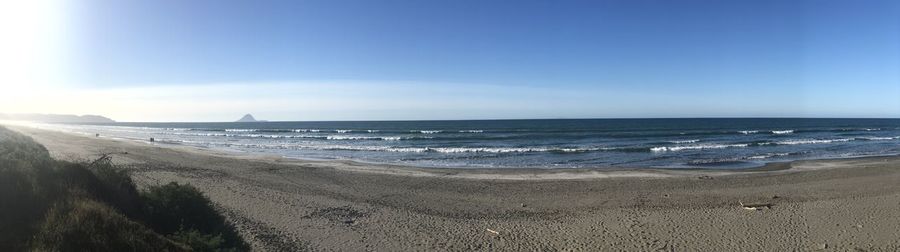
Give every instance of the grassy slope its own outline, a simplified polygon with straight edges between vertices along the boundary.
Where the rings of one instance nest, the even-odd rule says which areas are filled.
[[[90,163],[73,163],[53,160],[45,148],[28,137],[0,127],[0,251],[21,251],[25,250],[54,251],[240,251],[248,249],[246,244],[236,233],[234,229],[212,206],[209,200],[193,186],[174,184],[152,187],[142,193],[138,191],[126,171],[114,165],[106,158]]]

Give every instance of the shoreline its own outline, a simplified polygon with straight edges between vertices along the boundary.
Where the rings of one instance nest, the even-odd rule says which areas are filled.
[[[435,250],[465,251],[478,250],[512,251],[535,250],[672,251],[728,251],[732,250],[777,251],[837,250],[898,251],[900,242],[896,237],[900,223],[900,156],[791,162],[789,169],[785,163],[773,171],[737,172],[695,171],[595,171],[503,170],[499,171],[443,170],[381,166],[345,161],[303,161],[274,156],[240,155],[193,148],[150,145],[27,128],[10,127],[44,145],[55,159],[87,160],[101,153],[128,153],[114,156],[113,161],[128,167],[138,187],[173,182],[192,184],[221,208],[255,250],[300,250],[382,251]],[[750,211],[741,207],[739,202],[750,204],[771,204],[769,209]]]

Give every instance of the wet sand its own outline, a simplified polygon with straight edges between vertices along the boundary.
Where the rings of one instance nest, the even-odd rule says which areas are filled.
[[[776,164],[748,171],[630,169],[581,169],[559,170],[525,169],[432,169],[338,161],[311,161],[238,153],[229,153],[183,146],[161,145],[78,135],[14,126],[10,128],[30,136],[47,147],[55,158],[70,160],[88,160],[104,153],[128,153],[114,155],[114,161],[129,166],[136,181],[142,186],[172,182],[192,183],[206,193],[236,225],[256,250],[267,251],[304,249],[334,251],[487,250],[514,251],[553,250],[654,251],[815,251],[900,251],[900,156],[827,160],[815,160]],[[737,202],[771,204],[771,209],[745,210]]]

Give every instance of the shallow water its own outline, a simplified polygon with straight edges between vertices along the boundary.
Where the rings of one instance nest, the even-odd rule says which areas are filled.
[[[896,154],[900,153],[900,119],[761,119],[588,119],[552,120],[407,121],[200,123],[122,123],[85,125],[65,124],[42,124],[38,127],[92,135],[146,141],[151,137],[160,143],[249,152],[276,154],[288,157],[323,159],[350,159],[371,162],[394,163],[422,166],[471,168],[488,167],[502,168],[509,167],[567,168],[604,167],[727,168],[753,167],[776,161]]]

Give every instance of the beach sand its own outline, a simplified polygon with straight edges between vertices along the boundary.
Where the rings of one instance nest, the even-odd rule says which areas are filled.
[[[333,251],[486,250],[510,251],[560,250],[647,251],[900,251],[900,156],[831,160],[813,160],[771,165],[751,171],[596,169],[546,170],[536,169],[429,169],[339,161],[311,161],[238,153],[229,153],[190,147],[153,144],[78,135],[14,126],[10,128],[30,136],[47,147],[55,158],[69,160],[96,159],[100,153],[128,153],[114,155],[115,162],[129,165],[139,186],[176,182],[189,183],[201,189],[233,221],[255,249],[273,251],[305,249]],[[739,202],[772,204],[770,209],[748,210],[740,207]]]

